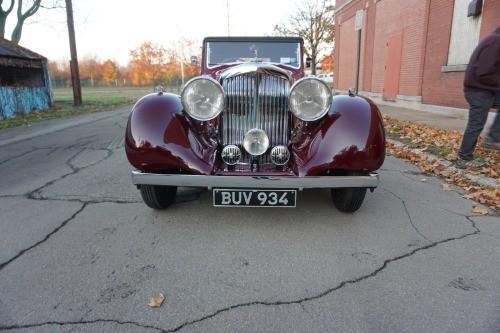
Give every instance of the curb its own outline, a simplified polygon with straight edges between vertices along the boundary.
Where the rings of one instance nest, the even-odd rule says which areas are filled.
[[[444,167],[448,170],[452,172],[458,173],[465,178],[481,186],[495,189],[500,188],[500,184],[493,178],[481,175],[472,174],[465,171],[454,166],[454,163],[446,160],[444,160],[435,155],[422,151],[421,149],[411,148],[407,146],[399,141],[387,138],[386,137],[386,141],[398,147],[403,147],[414,153],[420,154],[424,154],[427,159],[432,162],[436,162],[440,165]]]

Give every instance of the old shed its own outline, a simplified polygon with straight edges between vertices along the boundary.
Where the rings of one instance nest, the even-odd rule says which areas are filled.
[[[0,37],[0,119],[12,118],[18,115],[30,113],[34,110],[44,110],[49,108],[52,104],[52,98],[50,81],[48,71],[48,67],[46,58],[34,52],[13,43]]]

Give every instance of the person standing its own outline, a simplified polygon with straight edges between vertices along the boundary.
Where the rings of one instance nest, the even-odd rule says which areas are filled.
[[[500,26],[495,31],[482,40],[475,49],[472,55],[466,70],[464,82],[464,91],[465,97],[470,106],[468,122],[463,137],[456,164],[459,168],[474,167],[481,167],[484,163],[473,160],[473,154],[479,137],[487,121],[489,110],[496,107],[497,113],[494,122],[485,140],[484,147],[492,149],[500,150],[500,36]]]

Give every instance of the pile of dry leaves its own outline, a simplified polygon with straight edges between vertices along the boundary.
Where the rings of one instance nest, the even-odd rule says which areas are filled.
[[[404,145],[387,144],[388,153],[411,162],[419,166],[423,172],[443,177],[446,181],[462,187],[467,191],[465,197],[487,205],[500,211],[500,188],[492,188],[481,186],[465,176],[462,172],[448,168],[437,160],[430,159],[427,153],[431,153],[445,160],[452,161],[456,160],[456,154],[462,138],[462,132],[453,130],[435,128],[429,125],[407,121],[402,121],[384,116],[386,132],[388,137],[404,143]],[[470,174],[480,174],[495,179],[497,183],[500,182],[500,152],[489,150],[478,147],[474,155],[486,162],[485,167],[478,169],[467,169],[466,172]]]

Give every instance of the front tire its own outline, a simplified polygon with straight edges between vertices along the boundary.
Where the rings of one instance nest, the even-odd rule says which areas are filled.
[[[351,213],[357,211],[361,206],[364,200],[366,194],[367,188],[336,188],[331,190],[332,200],[337,209],[343,212]]]
[[[144,202],[148,207],[159,210],[168,208],[175,200],[176,193],[178,188],[174,186],[166,186],[144,185],[140,185],[140,191],[141,195]]]

